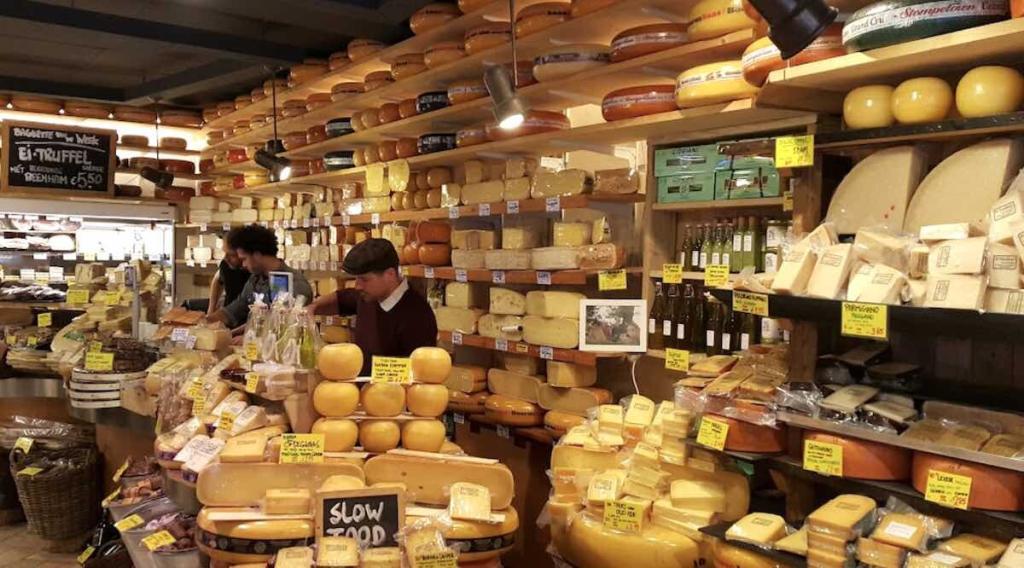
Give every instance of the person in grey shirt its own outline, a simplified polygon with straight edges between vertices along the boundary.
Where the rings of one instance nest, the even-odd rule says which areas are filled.
[[[311,286],[303,275],[289,267],[278,256],[278,243],[274,231],[254,224],[232,229],[226,236],[227,246],[236,252],[244,267],[251,275],[237,298],[208,317],[209,322],[223,322],[237,334],[241,334],[247,321],[250,307],[255,300],[255,294],[262,294],[265,302],[270,303],[270,285],[269,272],[288,272],[292,274],[292,294],[295,298],[302,296],[307,304],[313,297]]]

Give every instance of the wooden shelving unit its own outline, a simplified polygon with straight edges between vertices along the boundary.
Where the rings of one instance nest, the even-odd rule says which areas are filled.
[[[149,154],[154,154],[158,153],[163,156],[174,156],[193,157],[200,156],[203,151],[195,150],[184,150],[160,148],[156,146],[141,146],[129,145],[118,143],[117,150],[124,150]]]
[[[206,174],[173,173],[175,180],[194,181],[203,181],[211,179],[211,175]],[[128,175],[141,175],[141,169],[117,168],[116,173]],[[138,198],[129,198],[133,200]]]
[[[267,171],[252,160],[247,160],[243,162],[229,164],[225,166],[216,167],[203,173],[210,176],[223,175],[243,174],[254,171]]]
[[[586,285],[588,280],[593,281],[603,270],[561,270],[553,271],[519,270],[458,269],[451,267],[429,267],[421,265],[402,266],[402,272],[407,276],[415,278],[432,278],[441,280],[503,284],[566,285]],[[627,274],[638,274],[642,272],[640,268],[625,268]]]
[[[607,358],[618,358],[624,355],[620,353],[608,353],[586,352],[575,349],[567,349],[547,347],[529,344],[524,342],[498,340],[473,334],[462,334],[457,332],[439,331],[439,341],[450,342],[457,346],[462,345],[497,351],[526,355],[537,358],[568,362],[588,366],[595,366],[598,359]],[[501,341],[504,341],[504,349],[499,349]],[[550,350],[550,356],[547,356],[546,350]]]
[[[765,198],[710,201],[701,201],[670,203],[653,203],[652,208],[658,211],[672,211],[679,212],[683,211],[714,210],[727,211],[733,209],[751,208],[782,209],[784,201],[782,197],[769,197]]]

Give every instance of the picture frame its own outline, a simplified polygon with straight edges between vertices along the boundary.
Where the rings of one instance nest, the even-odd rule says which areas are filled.
[[[608,299],[585,299],[580,301],[579,322],[579,347],[580,351],[642,353],[647,351],[647,335],[646,331],[647,309],[646,301],[639,299],[614,300]]]

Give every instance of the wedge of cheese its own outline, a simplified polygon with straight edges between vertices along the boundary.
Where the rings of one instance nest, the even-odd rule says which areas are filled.
[[[458,332],[469,334],[475,334],[477,329],[477,321],[485,312],[479,309],[465,308],[459,308],[443,306],[434,309],[438,331]]]
[[[486,389],[487,382],[486,377],[487,370],[479,366],[458,364],[453,366],[444,384],[450,390],[465,393],[474,393]]]
[[[597,379],[596,367],[590,367],[559,361],[552,361],[550,360],[546,362],[546,372],[548,384],[555,387],[586,387],[594,385]]]
[[[808,248],[791,250],[784,258],[772,282],[772,289],[775,293],[791,295],[801,295],[805,292],[816,263],[817,255]]]
[[[491,314],[520,316],[527,314],[527,297],[522,293],[509,289],[497,287],[490,287],[489,292],[490,299],[489,306],[489,310]]]
[[[449,282],[445,287],[445,305],[457,308],[482,308],[485,303],[485,288],[479,284],[464,282]]]
[[[829,299],[837,299],[847,282],[854,257],[852,244],[837,244],[824,249],[819,255],[807,285],[806,293],[808,296]]]
[[[982,309],[986,289],[984,277],[969,275],[929,275],[927,279],[927,290],[924,303],[926,307],[935,307],[969,309]]]
[[[539,392],[544,382],[541,377],[520,374],[496,368],[488,369],[488,390],[493,393],[538,404],[539,398]]]
[[[970,238],[945,241],[937,244],[931,248],[928,259],[928,274],[965,274],[972,275],[982,273],[985,265],[987,246],[987,239],[983,237]]]
[[[531,265],[534,270],[561,270],[576,269],[580,267],[580,258],[578,249],[576,247],[564,246],[555,246],[551,247],[546,247],[536,248],[531,251]]]
[[[852,234],[865,227],[885,227],[897,231],[902,229],[907,208],[927,166],[927,157],[923,149],[913,146],[898,146],[877,151],[857,163],[841,182],[830,203],[825,220],[835,224],[837,232],[841,234]]]
[[[489,313],[481,316],[477,323],[478,333],[483,336],[498,339],[505,339],[511,341],[521,341],[523,337],[523,320],[521,316],[507,315],[498,315]]]

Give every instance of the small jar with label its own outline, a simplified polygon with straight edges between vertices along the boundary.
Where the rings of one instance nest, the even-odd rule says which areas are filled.
[[[782,256],[782,245],[785,240],[791,222],[783,219],[769,219],[765,221],[765,237],[763,241],[763,271],[766,273],[773,273],[777,272]]]

